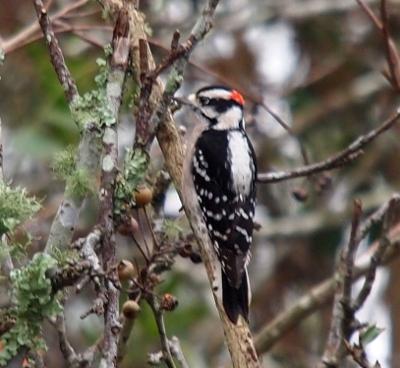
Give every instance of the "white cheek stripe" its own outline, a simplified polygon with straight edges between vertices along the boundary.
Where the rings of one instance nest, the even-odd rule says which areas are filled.
[[[213,119],[213,118],[217,119],[218,123],[212,126],[212,129],[219,130],[224,130],[235,129],[239,128],[239,124],[242,123],[244,127],[243,113],[242,109],[238,106],[234,105],[223,114],[221,114],[216,112],[214,107],[208,106],[202,108],[205,115],[210,118]]]
[[[239,195],[249,196],[250,191],[253,178],[253,172],[252,167],[253,165],[250,153],[250,149],[248,143],[244,138],[240,131],[230,131],[228,137],[228,142],[229,154],[231,162],[231,174],[233,182],[233,190]]]

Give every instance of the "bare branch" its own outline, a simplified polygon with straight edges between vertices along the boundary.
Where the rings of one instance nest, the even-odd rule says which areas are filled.
[[[119,12],[114,31],[112,43],[113,47],[113,53],[111,57],[106,89],[108,105],[114,118],[114,124],[105,127],[103,138],[104,155],[102,161],[102,170],[101,181],[99,215],[98,223],[104,232],[102,247],[103,268],[106,274],[105,284],[107,305],[105,309],[104,319],[105,323],[104,328],[104,358],[107,367],[113,367],[117,356],[117,347],[118,337],[121,326],[118,318],[119,314],[119,291],[113,284],[112,279],[117,279],[115,266],[116,262],[116,242],[114,230],[114,190],[116,177],[118,173],[118,158],[117,123],[119,119],[119,111],[122,99],[122,94],[129,54],[130,40],[130,29],[128,11],[123,8]]]
[[[354,277],[353,272],[355,256],[358,247],[357,236],[362,210],[360,201],[356,199],[354,202],[353,217],[351,228],[351,232],[349,241],[346,247],[341,252],[337,268],[336,287],[332,316],[332,321],[326,345],[322,358],[322,362],[317,367],[336,367],[340,365],[344,356],[345,348],[344,341],[349,339],[350,335],[354,328],[354,311],[351,307],[352,301],[351,291]]]
[[[122,327],[119,335],[117,347],[116,364],[117,367],[120,367],[122,362],[125,357],[129,347],[129,343],[131,334],[136,320],[136,316],[133,317],[135,318],[124,318],[124,319],[122,323]]]
[[[382,233],[375,251],[371,257],[370,265],[365,277],[364,283],[355,301],[353,303],[352,308],[355,312],[362,306],[370,293],[375,279],[376,270],[381,262],[382,258],[390,244],[390,241],[388,237],[388,234],[393,224],[392,218],[396,208],[399,202],[400,198],[397,196],[391,199],[388,204],[386,213],[384,219],[382,229]]]
[[[381,0],[381,7],[382,29],[382,33],[384,41],[387,62],[388,62],[390,73],[390,80],[393,87],[399,94],[400,90],[400,64],[398,55],[395,47],[391,39],[389,31],[389,18],[386,0]]]
[[[367,3],[363,0],[356,0],[357,2],[361,7],[367,14],[370,18],[374,24],[376,28],[381,32],[383,27],[382,24],[380,21],[373,12],[372,10]]]
[[[146,299],[153,312],[156,322],[161,344],[163,356],[163,359],[166,364],[168,368],[176,368],[176,367],[172,358],[170,347],[164,324],[163,313],[154,295],[150,294]]]
[[[383,71],[384,76],[388,79],[394,89],[398,93],[400,93],[400,59],[395,46],[390,36],[389,31],[389,20],[386,0],[381,0],[381,14],[382,22],[379,20],[370,7],[364,0],[356,0],[357,2],[370,18],[376,27],[382,34],[384,42],[386,57],[387,63],[388,61],[389,71],[385,68]]]
[[[374,213],[367,218],[359,228],[359,232],[357,236],[357,240],[360,241],[366,237],[370,232],[372,227],[377,224],[382,222],[387,215],[387,212],[391,209],[389,209],[394,203],[398,203],[400,200],[399,194],[393,194],[389,201],[384,202]]]
[[[40,28],[38,22],[34,22],[28,26],[20,32],[15,36],[10,39],[6,40],[0,40],[0,47],[6,55],[34,41],[43,37],[38,35],[37,34]],[[68,4],[63,8],[59,11],[53,14],[52,17],[53,21],[61,18],[66,16],[70,12],[84,5],[91,0],[80,0],[73,3]],[[45,8],[49,10],[50,2]]]
[[[41,0],[34,0],[34,4],[41,28],[50,52],[50,58],[62,87],[63,87],[67,100],[70,104],[78,95],[77,88],[75,82],[70,73],[65,63],[64,57],[61,48],[60,48],[56,37],[54,33],[46,10]]]
[[[77,355],[67,339],[66,330],[65,316],[64,313],[55,317],[56,319],[53,324],[57,332],[60,346],[60,350],[67,363],[69,367],[73,367],[79,360]]]
[[[65,91],[65,94],[71,110],[75,113],[74,117],[76,121],[81,120],[79,125],[82,127],[82,134],[77,151],[76,164],[76,168],[85,170],[90,175],[94,175],[98,167],[101,148],[100,145],[98,122],[95,118],[86,116],[83,119],[77,112],[74,103],[80,97],[74,81],[65,63],[62,51],[54,34],[49,18],[41,0],[34,0],[34,4],[40,24],[48,46],[52,63],[60,82]],[[53,247],[58,247],[64,249],[68,247],[78,219],[84,198],[80,195],[65,195],[63,202],[59,208],[51,228],[45,251],[51,253]],[[81,5],[87,2],[87,0],[81,0],[74,4],[74,6]]]
[[[369,362],[366,356],[365,352],[363,348],[357,345],[351,346],[350,345],[348,341],[345,341],[345,345],[347,350],[350,354],[355,362],[359,364],[361,368],[381,368],[381,365],[377,362],[373,365]]]
[[[392,127],[398,120],[400,116],[400,112],[398,111],[393,116],[376,128],[366,134],[359,137],[345,149],[324,161],[290,171],[285,171],[259,174],[257,180],[261,183],[274,183],[286,180],[309,175],[339,167],[344,165],[354,160],[360,156],[364,147],[374,140],[380,135]]]
[[[173,356],[177,359],[181,366],[181,368],[189,368],[189,366],[186,361],[181,348],[179,339],[175,336],[173,336],[171,340],[169,342],[170,349]]]
[[[154,81],[149,75],[149,56],[150,50],[146,39],[139,39],[139,66],[140,70],[139,77],[141,83],[139,103],[135,114],[136,128],[136,132],[134,148],[137,147],[144,147],[147,153],[154,137],[154,132],[149,132],[149,122],[151,115],[150,96],[152,92]]]

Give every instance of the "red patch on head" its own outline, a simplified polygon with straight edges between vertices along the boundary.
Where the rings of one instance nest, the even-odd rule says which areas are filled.
[[[243,97],[239,92],[235,91],[234,90],[231,94],[230,98],[238,102],[239,104],[244,105],[244,101],[245,102]]]

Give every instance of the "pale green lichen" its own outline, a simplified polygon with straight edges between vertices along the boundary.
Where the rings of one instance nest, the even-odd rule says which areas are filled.
[[[95,195],[97,192],[94,178],[90,176],[87,170],[83,168],[77,168],[75,163],[76,151],[74,147],[68,147],[67,149],[55,155],[55,156],[51,164],[52,171],[55,178],[66,182],[66,196],[73,196],[84,197],[90,195]]]
[[[0,352],[0,366],[5,366],[9,360],[17,354],[20,349],[24,347],[36,351],[39,349],[46,349],[45,343],[42,337],[42,327],[44,319],[62,312],[62,308],[55,295],[53,294],[50,280],[46,276],[46,271],[52,267],[56,262],[50,255],[43,253],[37,253],[26,267],[13,271],[10,276],[13,286],[13,295],[16,301],[15,306],[10,312],[16,320],[16,323],[11,330],[0,337],[3,344],[3,348]]]
[[[41,207],[40,203],[34,198],[28,196],[26,190],[20,187],[12,188],[3,182],[0,182],[0,237],[6,233],[11,233],[22,223],[33,216]]]
[[[168,93],[173,93],[180,87],[183,82],[183,77],[181,73],[180,74],[176,68],[175,68],[173,69],[172,69],[168,76],[168,81],[167,79],[166,87],[165,91]]]
[[[97,122],[99,127],[106,126],[111,126],[116,123],[116,120],[113,113],[108,104],[106,91],[106,87],[109,70],[109,66],[107,60],[103,58],[99,58],[95,61],[99,67],[99,72],[95,77],[97,88],[84,94],[83,96],[79,96],[74,99],[71,105],[71,112],[74,120],[81,129],[84,129],[85,125],[88,121]],[[108,45],[103,49],[107,58],[112,51],[111,46]]]
[[[114,213],[119,214],[125,212],[127,212],[135,206],[135,200],[134,193],[140,183],[141,184],[148,167],[148,155],[140,148],[133,150],[128,148],[126,154],[124,161],[123,168],[119,174],[117,175],[114,193]]]
[[[84,128],[85,124],[89,121],[98,122],[100,128],[103,124],[105,126],[112,126],[116,121],[114,116],[107,102],[106,93],[105,89],[98,89],[84,94],[83,96],[74,99],[72,106],[72,113],[75,121],[81,129]]]

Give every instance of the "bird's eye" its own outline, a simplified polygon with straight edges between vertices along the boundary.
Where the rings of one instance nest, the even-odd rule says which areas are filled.
[[[210,100],[209,98],[205,97],[199,97],[199,99],[200,103],[204,106],[209,104]]]

